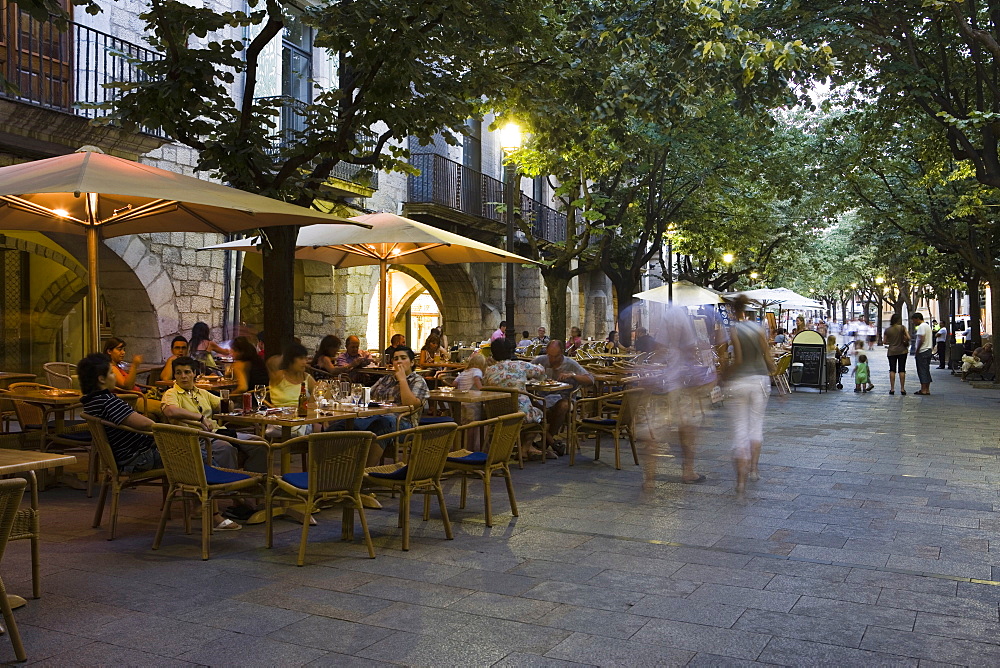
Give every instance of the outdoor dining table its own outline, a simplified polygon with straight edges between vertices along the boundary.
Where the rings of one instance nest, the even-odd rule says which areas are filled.
[[[37,520],[37,515],[39,508],[37,479],[34,471],[61,467],[77,463],[76,457],[71,455],[23,450],[0,449],[0,477],[6,477],[21,474],[26,478],[30,491],[30,512],[36,515],[34,524]],[[12,608],[22,607],[26,602],[24,598],[14,595],[7,595]],[[34,569],[34,563],[32,576],[36,599],[40,593],[38,589],[39,575]],[[38,535],[31,537],[33,550],[37,550]]]
[[[508,399],[510,394],[503,392],[476,390],[458,391],[453,388],[443,388],[430,391],[427,400],[448,405],[452,416],[457,424],[463,424],[463,418],[461,408],[463,404],[479,404],[497,400]],[[480,443],[484,442],[482,436],[482,429],[480,429]],[[464,433],[464,438],[468,439],[468,433]]]
[[[629,373],[624,374],[614,373],[592,373],[595,383],[595,391],[598,396],[604,394],[608,385],[625,385],[631,382],[638,380],[639,376]]]
[[[62,433],[65,429],[65,416],[66,408],[80,403],[82,395],[79,391],[64,389],[37,389],[15,388],[5,395],[5,399],[15,401],[22,401],[40,406],[44,409],[53,408],[56,433]]]

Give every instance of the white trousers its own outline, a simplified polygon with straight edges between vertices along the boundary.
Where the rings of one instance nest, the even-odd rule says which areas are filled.
[[[749,459],[751,455],[751,442],[762,443],[764,418],[770,391],[770,378],[765,375],[755,375],[753,376],[739,376],[732,379],[728,384],[730,417],[732,428],[733,456],[740,459]]]

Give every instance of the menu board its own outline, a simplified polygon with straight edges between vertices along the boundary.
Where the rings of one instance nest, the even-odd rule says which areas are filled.
[[[812,386],[822,389],[825,383],[826,361],[826,349],[824,345],[815,344],[792,344],[792,364],[799,363],[803,364],[801,377],[797,385]]]

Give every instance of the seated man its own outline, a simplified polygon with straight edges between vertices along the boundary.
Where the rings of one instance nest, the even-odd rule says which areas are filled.
[[[984,374],[992,371],[993,357],[993,348],[992,343],[987,343],[976,349],[972,356],[967,355],[962,357],[962,381],[966,380],[967,375],[971,372],[978,372]]]
[[[113,392],[117,378],[111,370],[111,362],[109,356],[99,353],[94,353],[78,361],[77,372],[83,396],[82,401],[86,413],[106,421],[139,430],[148,431],[153,423],[151,419],[137,412]],[[152,434],[144,435],[120,429],[106,428],[106,434],[119,469],[123,473],[141,472],[163,467]]]
[[[352,382],[360,382],[363,373],[362,369],[367,366],[375,363],[369,351],[360,349],[360,338],[354,335],[347,337],[345,344],[345,349],[337,358],[334,371],[339,374],[347,374]]]
[[[161,372],[159,380],[166,381],[170,381],[174,380],[173,369],[173,363],[177,358],[187,356],[188,354],[188,340],[183,336],[177,336],[172,340],[171,347],[171,356],[167,359]],[[154,379],[150,379],[149,384],[153,384]]]
[[[221,403],[219,397],[195,386],[195,371],[198,363],[189,357],[179,357],[173,364],[175,379],[174,386],[165,392],[162,399],[163,414],[172,423],[203,429],[210,432],[220,432],[227,436],[238,438],[242,440],[261,440],[259,445],[249,446],[235,446],[225,441],[215,439],[212,443],[212,454],[213,464],[222,468],[239,469],[236,453],[237,447],[242,451],[246,458],[244,468],[249,471],[260,473],[268,473],[269,453],[267,443],[252,435],[240,434],[228,429],[222,429],[212,416],[216,412],[220,410]]]
[[[636,327],[636,337],[633,345],[635,352],[646,353],[650,353],[656,351],[659,346],[653,337],[649,335],[647,329],[643,327]]]
[[[405,345],[405,335],[398,333],[392,335],[390,339],[390,345],[385,350],[383,354],[383,361],[387,364],[392,359],[393,351],[397,348]]]
[[[537,336],[533,339],[533,343],[547,345],[550,340],[546,333],[546,327],[538,327],[537,332]]]
[[[549,393],[545,397],[547,411],[548,431],[546,438],[547,444],[554,446],[558,453],[563,454],[565,445],[556,449],[554,435],[561,431],[570,408],[570,394],[580,386],[591,386],[595,383],[592,374],[581,366],[577,361],[565,355],[565,345],[561,340],[552,339],[546,347],[546,354],[537,356],[532,363],[543,367],[548,377],[554,380],[571,384],[571,388],[562,392]]]

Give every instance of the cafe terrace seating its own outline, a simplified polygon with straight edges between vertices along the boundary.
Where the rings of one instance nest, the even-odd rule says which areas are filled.
[[[614,440],[615,458],[615,468],[621,470],[620,451],[620,438],[625,435],[629,440],[635,464],[640,465],[635,444],[635,417],[644,399],[644,389],[633,389],[592,398],[585,398],[577,401],[575,419],[571,420],[570,457],[570,467],[575,464],[576,451],[580,446],[580,437],[584,435],[595,435],[595,461],[600,459],[601,436],[609,433]],[[588,409],[595,409],[592,415],[586,415]]]
[[[491,491],[490,486],[492,476],[496,475],[504,478],[512,514],[516,518],[518,514],[509,464],[513,447],[519,440],[524,421],[524,413],[518,412],[501,417],[468,423],[458,428],[455,443],[461,442],[463,431],[488,426],[493,428],[487,452],[475,452],[464,449],[448,453],[444,471],[446,475],[453,474],[461,475],[461,493],[460,508],[464,509],[466,505],[468,476],[473,475],[482,479],[484,484],[484,500],[485,522],[487,527],[492,527]]]
[[[284,448],[307,443],[308,472],[287,473],[279,476],[268,476],[265,498],[266,510],[266,546],[271,549],[273,542],[272,508],[275,502],[303,503],[302,516],[308,518],[322,504],[343,504],[342,527],[342,540],[353,540],[354,526],[354,510],[358,513],[369,557],[375,559],[375,552],[360,495],[365,472],[365,465],[375,434],[367,431],[318,432],[281,443]],[[303,521],[297,565],[304,566],[310,521]]]
[[[187,427],[155,423],[152,427],[154,438],[164,464],[169,485],[158,528],[153,544],[154,550],[159,548],[170,512],[170,505],[177,500],[196,500],[201,508],[202,532],[202,560],[209,559],[210,538],[212,531],[213,501],[221,498],[263,496],[265,475],[219,468],[206,464],[202,457],[200,439],[221,440],[234,444],[257,445],[260,441],[247,441]],[[186,533],[190,533],[190,519],[185,507],[184,518]]]
[[[545,435],[548,431],[547,414],[544,402],[540,397],[524,391],[500,386],[483,386],[483,391],[508,393],[509,399],[494,400],[483,404],[483,414],[485,418],[491,419],[519,412],[518,396],[523,395],[528,397],[531,404],[542,411],[542,421],[538,423],[525,423],[522,427],[522,433],[541,434],[543,446],[545,442]],[[518,443],[517,452],[519,468],[524,469],[524,459],[522,449]],[[544,463],[545,457],[540,460]]]
[[[22,478],[0,480],[0,561],[2,561],[15,520],[19,512],[19,507],[27,481]],[[18,662],[25,661],[27,657],[6,591],[2,580],[0,580],[0,609]]]
[[[94,458],[98,461],[97,468],[101,486],[92,527],[97,529],[101,526],[108,489],[111,489],[112,499],[109,515],[111,524],[107,540],[114,540],[116,531],[121,490],[144,485],[155,485],[162,486],[165,500],[168,484],[164,468],[132,473],[122,473],[119,469],[114,457],[107,435],[106,429],[111,428],[143,434],[149,433],[133,429],[125,425],[117,425],[83,412],[82,416],[88,425],[93,439]]]
[[[452,444],[457,425],[452,422],[438,425],[430,425],[392,433],[379,437],[379,441],[393,442],[398,440],[402,445],[405,461],[365,469],[365,482],[369,485],[400,492],[398,527],[402,528],[402,550],[409,551],[410,506],[413,493],[436,494],[447,539],[454,539],[447,511],[441,481],[442,472]],[[429,520],[429,507],[425,504],[423,520]]]

